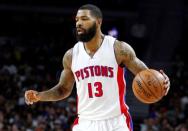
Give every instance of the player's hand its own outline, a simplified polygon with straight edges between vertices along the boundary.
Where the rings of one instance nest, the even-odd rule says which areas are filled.
[[[30,105],[39,101],[39,97],[37,96],[38,94],[38,92],[33,90],[29,90],[25,92],[25,101],[27,105]]]
[[[160,72],[164,77],[165,78],[164,85],[165,88],[164,93],[165,97],[168,93],[170,88],[170,81],[168,77],[164,72],[163,70],[160,70]]]

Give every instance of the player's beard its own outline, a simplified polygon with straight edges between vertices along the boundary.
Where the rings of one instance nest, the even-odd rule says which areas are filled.
[[[88,29],[83,31],[85,32],[81,34],[78,34],[77,30],[76,32],[76,37],[78,41],[87,42],[89,41],[95,36],[96,32],[96,23],[92,23],[94,24]]]

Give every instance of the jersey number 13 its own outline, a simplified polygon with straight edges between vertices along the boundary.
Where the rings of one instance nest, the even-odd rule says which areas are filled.
[[[92,86],[92,83],[88,83],[88,92],[89,98],[97,97],[101,97],[103,94],[102,83],[100,82],[95,82]]]

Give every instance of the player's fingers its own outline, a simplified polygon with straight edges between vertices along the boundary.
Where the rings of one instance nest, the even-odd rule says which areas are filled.
[[[26,104],[29,105],[33,103],[28,99],[25,99]]]
[[[165,96],[168,94],[170,88],[169,87],[166,89]]]
[[[30,101],[27,96],[27,95],[26,93],[25,100],[26,104],[29,105],[30,105]]]
[[[30,92],[26,91],[24,97],[25,95],[25,101],[27,105],[29,105],[28,94]]]
[[[28,106],[29,105],[29,101],[26,99],[25,98],[25,102]]]
[[[166,90],[167,90],[166,92],[166,96],[170,88],[170,81],[168,79],[168,82],[166,86]]]
[[[164,83],[166,86],[167,89],[170,85],[170,81],[168,77],[167,76],[164,82]]]
[[[168,87],[170,84],[169,78],[166,78],[164,82],[165,88],[169,88]]]
[[[33,103],[33,102],[27,99],[25,99],[26,104],[28,105],[32,105]]]
[[[28,91],[26,91],[24,95],[25,97],[26,99],[27,97]]]
[[[160,70],[160,73],[163,74],[164,74],[164,72],[161,68]]]
[[[166,95],[168,94],[170,87],[170,81],[168,77],[164,72],[163,70],[160,70],[160,72],[164,77],[165,79],[163,85],[164,83],[164,89],[165,87],[163,94]]]
[[[165,71],[161,70],[160,70],[160,73],[164,76],[165,80],[169,77],[163,72]]]
[[[170,81],[168,80],[165,84],[164,86],[165,90],[164,88],[165,94],[164,93],[165,97],[168,93],[170,88]]]
[[[169,88],[168,87],[170,84],[169,78],[168,77],[164,72],[163,70],[160,70],[160,72],[164,77],[165,78],[164,82],[165,88]]]

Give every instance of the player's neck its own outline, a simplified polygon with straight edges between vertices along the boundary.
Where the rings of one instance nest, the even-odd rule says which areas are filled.
[[[100,32],[101,33],[96,33],[96,35],[88,42],[84,43],[84,46],[86,50],[88,53],[91,52],[96,52],[97,50],[101,45],[104,38],[104,35]]]

